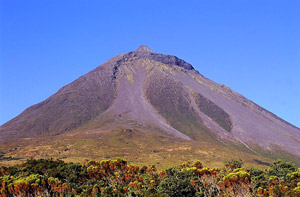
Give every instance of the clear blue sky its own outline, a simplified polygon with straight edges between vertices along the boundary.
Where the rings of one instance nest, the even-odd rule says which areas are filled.
[[[178,1],[174,0],[149,1],[127,0],[87,0],[0,0],[0,125],[16,116],[26,108],[45,99],[67,84],[118,54],[134,50],[142,44],[148,45],[152,50],[162,53],[175,55],[189,62],[202,74],[215,81],[226,85],[291,123],[300,127],[300,1],[280,0],[221,0],[217,1],[211,0]]]

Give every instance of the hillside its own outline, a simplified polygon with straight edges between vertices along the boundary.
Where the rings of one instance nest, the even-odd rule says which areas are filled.
[[[249,164],[261,165],[259,161],[270,162],[276,158],[285,158],[299,162],[300,150],[300,130],[224,85],[216,83],[200,74],[188,63],[174,56],[155,53],[146,46],[142,46],[136,50],[115,57],[62,88],[56,93],[45,100],[28,108],[16,117],[0,127],[0,140],[1,162],[5,164],[20,162],[28,158],[59,158],[69,161],[81,161],[86,158],[97,159],[114,158],[120,156],[132,162],[154,164],[165,167],[172,163],[178,163],[184,160],[192,160],[201,159],[205,164],[218,165],[227,158],[241,158]]]

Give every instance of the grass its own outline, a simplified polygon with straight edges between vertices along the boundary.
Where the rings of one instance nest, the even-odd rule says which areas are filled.
[[[18,141],[7,146],[1,145],[0,151],[5,153],[5,157],[20,158],[20,160],[0,161],[0,165],[11,165],[16,163],[20,163],[29,158],[59,158],[69,162],[77,162],[81,163],[88,159],[96,160],[111,159],[115,159],[120,156],[132,163],[149,166],[154,165],[159,169],[164,169],[181,163],[190,160],[200,160],[207,166],[215,166],[219,167],[223,166],[223,161],[231,159],[242,159],[246,166],[253,166],[263,168],[266,166],[258,164],[255,160],[271,163],[272,159],[256,155],[253,153],[237,149],[229,144],[225,145],[213,141],[209,137],[200,141],[185,141],[174,138],[164,134],[157,130],[151,134],[135,130],[131,132],[123,132],[121,129],[99,134],[78,134],[75,136],[68,136],[64,135],[58,136],[54,136],[52,139],[48,137],[44,137],[28,140]],[[15,151],[14,147],[18,147]]]

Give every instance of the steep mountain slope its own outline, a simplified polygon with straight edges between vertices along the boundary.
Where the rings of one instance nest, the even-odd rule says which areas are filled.
[[[270,157],[270,152],[276,157],[282,154],[300,156],[300,130],[223,85],[218,84],[206,78],[200,74],[188,63],[174,56],[153,53],[147,46],[142,46],[135,51],[117,56],[66,86],[44,101],[28,108],[18,116],[0,127],[0,139],[6,147],[0,147],[0,151],[8,155],[22,155],[22,151],[14,148],[17,140],[24,150],[31,145],[25,139],[38,139],[44,143],[38,142],[40,147],[48,145],[60,139],[64,139],[64,143],[68,146],[74,144],[74,139],[101,138],[100,144],[93,141],[84,146],[100,147],[113,154],[112,150],[120,152],[116,147],[117,143],[106,143],[115,138],[126,147],[131,143],[141,150],[151,144],[162,146],[166,143],[172,149],[171,144],[189,144],[189,147],[196,147],[201,150],[200,144],[204,147],[218,148],[217,155],[225,146],[239,155],[242,151],[245,155],[249,153],[261,157],[263,153]],[[169,139],[170,144],[158,139]],[[143,141],[143,146],[140,146],[139,141]],[[119,139],[120,135],[127,139]],[[35,153],[42,155],[40,150]],[[9,152],[7,147],[14,150]],[[99,156],[97,152],[93,157]]]

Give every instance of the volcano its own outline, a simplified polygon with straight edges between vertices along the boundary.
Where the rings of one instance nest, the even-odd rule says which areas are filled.
[[[276,158],[287,158],[299,161],[300,153],[300,129],[292,125],[222,84],[218,84],[202,75],[194,69],[192,65],[174,56],[156,53],[143,44],[137,50],[116,56],[73,82],[63,87],[56,93],[45,100],[28,108],[19,115],[0,127],[0,140],[1,162],[12,162],[33,157],[51,157],[74,161],[80,161],[86,158],[100,159],[118,157],[124,157],[133,162],[161,165],[167,165],[189,159],[200,159],[205,162],[217,164],[221,160],[238,157],[250,163],[262,164],[267,163]]]

